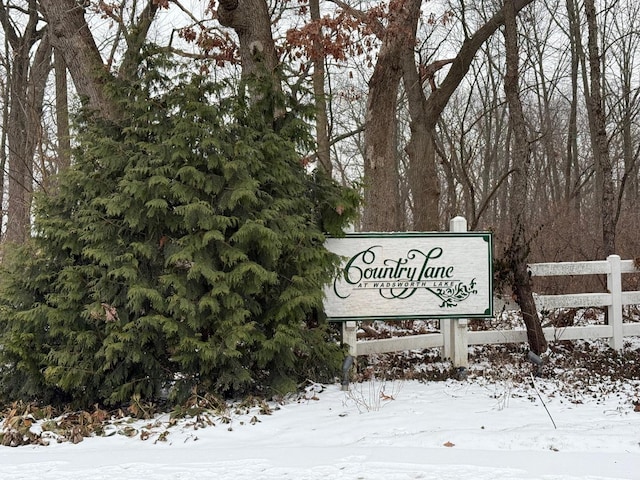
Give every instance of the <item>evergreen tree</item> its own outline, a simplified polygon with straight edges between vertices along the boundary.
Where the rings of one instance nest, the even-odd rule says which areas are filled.
[[[170,82],[150,60],[146,81],[131,86],[119,85],[117,92],[129,116],[118,125],[86,120],[82,125],[72,168],[60,176],[58,194],[38,199],[35,225],[38,233],[30,244],[7,253],[0,291],[1,388],[7,398],[114,404],[129,400],[134,394],[151,400],[168,388],[176,402],[195,390],[230,395],[258,392],[287,392],[312,374],[322,381],[335,374],[343,355],[322,318],[322,287],[333,277],[338,259],[323,247],[326,232],[337,236],[356,213],[358,198],[353,190],[343,188],[319,173],[309,174],[301,163],[298,147],[308,145],[309,137],[303,111],[292,111],[283,98],[266,93],[251,101],[224,85],[216,85],[200,77]],[[271,111],[289,111],[275,123]],[[272,92],[266,85],[252,87]]]

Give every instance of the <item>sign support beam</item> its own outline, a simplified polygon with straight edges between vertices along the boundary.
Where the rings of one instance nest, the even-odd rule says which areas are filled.
[[[453,366],[459,368],[464,367],[468,367],[468,319],[455,318],[450,320],[440,320],[441,330],[442,330],[445,342],[443,349],[443,357],[451,359]],[[467,232],[467,222],[464,217],[458,216],[450,220],[450,226],[449,230],[452,232]]]

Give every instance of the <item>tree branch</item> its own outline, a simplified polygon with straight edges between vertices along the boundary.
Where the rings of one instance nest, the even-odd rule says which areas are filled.
[[[476,32],[473,36],[465,40],[457,55],[452,63],[450,70],[439,88],[430,95],[427,100],[428,121],[431,128],[435,128],[438,120],[447,103],[467,73],[476,53],[479,49],[493,34],[500,26],[504,25],[505,18],[504,5],[503,8],[481,27]],[[514,0],[514,9],[516,14],[535,0]]]
[[[374,19],[370,17],[364,12],[353,7],[352,7],[341,0],[328,0],[335,4],[351,15],[362,23],[371,27],[373,31],[377,38],[382,39],[384,35],[385,31],[385,27],[381,22]]]
[[[140,14],[135,25],[131,27],[128,34],[126,34],[127,48],[121,65],[119,71],[119,76],[128,79],[133,78],[136,70],[139,64],[140,51],[147,37],[148,32],[159,8],[159,4],[153,0],[148,0],[147,4]]]

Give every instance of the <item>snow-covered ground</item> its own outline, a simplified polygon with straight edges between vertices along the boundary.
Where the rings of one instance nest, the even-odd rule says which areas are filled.
[[[618,392],[604,397],[596,390],[566,399],[548,379],[516,385],[509,381],[491,383],[475,380],[420,383],[411,381],[352,383],[349,393],[342,391],[339,385],[311,385],[301,399],[275,404],[271,416],[256,411],[230,412],[228,424],[215,417],[215,426],[195,429],[188,420],[170,427],[168,415],[128,425],[135,428],[135,436],[118,435],[88,438],[78,444],[52,442],[49,446],[0,447],[0,479],[23,480],[179,479],[252,480],[290,479],[301,480],[340,480],[471,479],[475,480],[526,479],[564,480],[583,479],[640,479],[640,413],[634,409],[639,386],[620,384]]]

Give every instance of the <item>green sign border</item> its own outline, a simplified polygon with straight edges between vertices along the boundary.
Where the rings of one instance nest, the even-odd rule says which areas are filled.
[[[422,238],[426,237],[449,238],[475,238],[479,237],[485,240],[488,244],[488,267],[489,276],[488,283],[490,295],[489,296],[489,306],[484,313],[472,314],[425,315],[424,314],[408,315],[366,316],[332,317],[327,316],[327,321],[332,322],[363,321],[374,321],[378,320],[389,321],[415,320],[432,319],[453,319],[492,318],[494,314],[493,289],[493,232],[378,232],[374,233],[368,232],[347,233],[344,237],[326,237],[338,240],[342,238]]]

